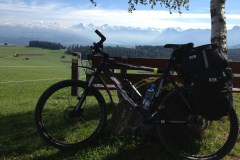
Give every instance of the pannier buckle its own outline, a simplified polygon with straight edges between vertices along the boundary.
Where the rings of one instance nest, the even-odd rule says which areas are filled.
[[[209,82],[217,82],[218,81],[217,78],[209,78]]]

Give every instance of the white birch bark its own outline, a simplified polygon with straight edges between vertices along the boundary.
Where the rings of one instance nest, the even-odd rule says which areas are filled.
[[[225,4],[226,0],[211,0],[211,7],[210,5],[211,11],[211,43],[218,44],[224,55],[227,59],[227,34],[226,23],[225,8]]]

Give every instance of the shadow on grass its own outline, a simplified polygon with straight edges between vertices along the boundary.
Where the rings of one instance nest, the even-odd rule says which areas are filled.
[[[160,142],[158,139],[153,139],[141,138],[137,139],[133,138],[128,138],[124,140],[122,140],[124,143],[125,144],[121,146],[117,152],[117,153],[110,154],[105,157],[104,160],[150,160],[160,160],[158,159],[165,160],[175,160],[176,158],[168,152]]]
[[[92,159],[111,160],[160,160],[158,159],[165,160],[175,160],[176,158],[168,152],[166,150],[160,143],[147,139],[143,139],[141,138],[136,140],[135,138],[119,138],[113,137],[107,140],[106,139],[101,141],[101,145],[97,145],[88,147],[87,149],[79,150],[65,151],[59,150],[54,154],[47,156],[42,156],[34,159],[45,159],[73,159],[90,160]],[[118,150],[113,152],[112,152],[108,150],[107,149],[108,153],[106,153],[106,148],[107,148],[111,147],[111,150]],[[121,144],[118,143],[120,142]]]
[[[117,159],[115,160],[127,159],[131,160],[132,159],[164,159],[164,157],[171,157],[162,146],[155,142],[152,142],[148,140],[142,139],[137,140],[132,138],[117,138],[111,137],[109,133],[104,134],[101,139],[101,145],[92,146],[82,150],[68,151],[62,151],[54,148],[50,146],[43,141],[39,135],[35,126],[34,117],[34,111],[29,111],[31,112],[27,112],[9,115],[0,115],[0,159],[53,159],[93,159],[92,155],[97,154],[96,156],[106,160]],[[116,151],[115,152],[109,151],[109,147]]]
[[[121,138],[113,137],[110,133],[106,132],[103,134],[98,144],[81,150],[66,151],[62,151],[50,146],[44,142],[39,135],[36,128],[34,120],[34,111],[29,111],[31,112],[26,112],[9,115],[0,115],[0,159],[41,159],[87,159],[122,160],[126,160],[124,159],[133,160],[154,160],[156,159],[171,160],[175,159],[163,146],[158,139],[135,138],[129,137]],[[93,155],[97,157],[99,158],[94,158]]]
[[[34,126],[33,117],[33,112],[26,112],[26,113],[7,115],[0,115],[0,133],[1,131],[0,138],[0,142],[1,140],[0,146],[0,150],[1,156],[8,156],[20,154],[28,152],[32,150],[33,144],[36,138],[37,134],[36,130]]]
[[[36,138],[38,135],[34,123],[34,117],[33,112],[26,112],[24,113],[20,113],[9,115],[0,115],[0,133],[1,131],[0,138],[0,142],[1,140],[0,146],[0,150],[1,156],[9,156],[27,153],[27,152],[31,152],[32,150],[36,149],[36,142],[40,139]]]
[[[64,152],[54,148],[45,143],[41,138],[36,128],[34,120],[34,112],[33,111],[29,112],[21,113],[9,115],[0,115],[0,159],[47,159],[51,158],[52,159],[57,159],[56,156],[60,159],[65,159],[72,156],[76,154],[77,151],[71,151]]]

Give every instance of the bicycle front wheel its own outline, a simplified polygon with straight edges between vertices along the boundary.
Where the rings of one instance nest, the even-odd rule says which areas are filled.
[[[88,91],[86,95],[83,94],[86,83],[81,81],[73,80],[67,80],[56,83],[45,91],[40,98],[37,104],[35,112],[35,119],[37,128],[40,134],[43,138],[45,140],[53,146],[62,149],[75,148],[84,147],[88,145],[93,144],[98,139],[104,128],[106,123],[106,105],[104,100],[102,96],[98,90],[92,87],[88,89]],[[74,116],[71,114],[76,107],[76,106],[83,95],[84,95],[83,101],[76,115],[78,116]]]
[[[238,119],[236,113],[233,108],[228,116],[223,117],[219,120],[215,121],[209,121],[200,116],[190,117],[190,122],[187,124],[159,124],[157,128],[159,136],[162,142],[167,149],[176,156],[184,159],[197,160],[218,160],[226,156],[231,150],[234,146],[236,142],[238,134]]]

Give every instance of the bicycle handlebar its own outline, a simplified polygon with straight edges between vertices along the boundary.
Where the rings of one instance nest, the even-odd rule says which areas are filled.
[[[92,53],[100,53],[101,52],[100,48],[103,48],[103,43],[106,39],[106,38],[100,31],[96,30],[95,29],[95,33],[101,38],[99,42],[95,43],[92,44],[94,45],[90,47],[94,52]]]
[[[101,49],[102,47],[103,49],[103,43],[106,39],[106,38],[99,30],[95,30],[95,33],[101,38],[99,42],[95,43],[93,43],[93,46],[89,47],[94,51],[91,53],[95,54],[99,53],[104,56],[108,57],[109,56],[108,53],[103,52]],[[143,70],[149,71],[153,71],[155,73],[164,73],[166,70],[165,66],[164,68],[154,68],[141,66],[137,66],[129,65],[121,63],[118,63],[118,65],[120,65],[131,68]]]
[[[99,30],[95,30],[95,33],[102,39],[97,43],[100,45],[104,44],[103,43],[106,39],[106,38]]]

